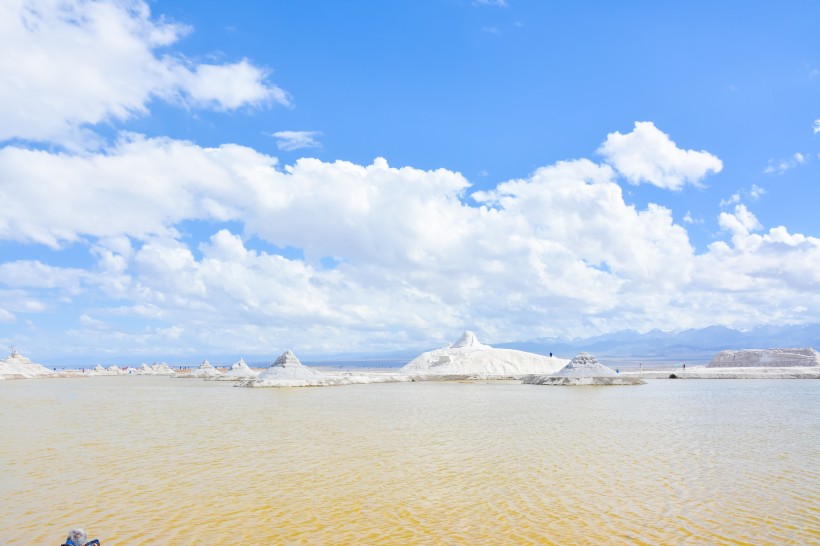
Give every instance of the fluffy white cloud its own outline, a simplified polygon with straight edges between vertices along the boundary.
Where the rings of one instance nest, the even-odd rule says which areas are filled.
[[[765,195],[766,191],[765,189],[754,184],[753,183],[751,189],[740,189],[728,198],[720,200],[720,207],[726,207],[735,204],[740,203],[743,198],[747,198],[754,201]]]
[[[84,270],[73,268],[65,268],[49,266],[38,261],[25,260],[12,262],[0,263],[0,282],[8,287],[21,288],[36,288],[61,289],[74,294],[79,291],[81,282],[88,276]]]
[[[762,227],[754,214],[741,204],[718,218],[730,238],[698,254],[668,208],[651,204],[641,210],[626,202],[612,166],[582,159],[539,168],[529,178],[507,181],[490,190],[470,193],[470,182],[453,171],[390,167],[382,158],[369,165],[303,159],[283,167],[274,158],[237,144],[207,149],[189,142],[126,135],[112,146],[93,153],[57,153],[8,146],[0,150],[0,201],[6,204],[0,223],[0,238],[51,245],[86,244],[97,263],[92,268],[57,268],[34,260],[0,263],[0,285],[11,289],[0,301],[10,313],[32,313],[61,303],[57,297],[85,294],[99,302],[75,310],[79,328],[70,335],[113,350],[123,344],[170,351],[203,348],[273,353],[288,347],[313,351],[404,348],[451,336],[467,326],[481,330],[488,339],[517,339],[557,334],[585,335],[629,327],[672,329],[716,323],[738,326],[782,320],[801,322],[820,302],[807,288],[817,281],[818,241],[777,227],[760,236]],[[185,223],[193,220],[210,229],[205,241],[187,236]],[[301,249],[306,259],[280,256],[269,247]],[[783,309],[778,302],[795,302]]]
[[[807,158],[803,153],[795,152],[791,158],[778,161],[774,161],[770,160],[768,166],[764,169],[764,173],[769,174],[781,174],[790,169],[803,164],[807,162]]]
[[[245,60],[231,64],[215,65],[195,64],[181,57],[159,51],[189,32],[186,27],[152,18],[147,4],[140,0],[9,0],[0,5],[0,71],[0,140],[15,138],[59,143],[73,149],[97,142],[97,137],[85,128],[89,125],[146,113],[148,102],[156,98],[199,106],[233,109],[244,105],[271,102],[287,103],[287,96],[280,88],[265,82],[266,73]]]
[[[761,229],[761,225],[755,216],[744,205],[740,204],[735,207],[734,214],[722,212],[719,217],[719,225],[724,229],[729,231],[735,235],[739,235],[743,236],[747,235],[751,232]]]
[[[1,308],[0,309],[0,322],[14,322],[16,319],[15,315],[5,309]]]
[[[625,135],[618,132],[610,133],[598,151],[612,165],[632,184],[646,182],[665,189],[680,190],[685,184],[689,183],[697,186],[707,174],[720,172],[723,166],[721,160],[708,152],[681,149],[664,133],[656,128],[652,122],[636,122],[633,131]]]
[[[321,148],[321,143],[316,139],[323,134],[319,131],[280,131],[270,134],[277,139],[277,146],[280,150],[291,151],[306,148]]]

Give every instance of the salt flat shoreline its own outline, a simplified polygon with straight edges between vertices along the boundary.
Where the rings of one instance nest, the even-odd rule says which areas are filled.
[[[645,379],[781,379],[820,379],[820,367],[765,367],[709,368],[705,366],[698,366],[684,369],[678,368],[663,370],[649,370],[621,372],[625,375],[639,376]]]
[[[795,367],[789,368],[777,367],[717,368],[708,368],[704,366],[695,366],[684,369],[676,367],[621,371],[620,376],[654,380],[658,379],[820,379],[820,367]],[[396,368],[350,368],[334,366],[312,366],[317,370],[328,376],[341,378],[352,375],[367,377],[372,383],[395,382],[445,381],[486,382],[519,382],[530,374],[518,375],[468,374],[403,374]],[[142,376],[151,374],[115,374],[99,372],[93,369],[73,368],[59,368],[51,374],[29,377],[6,375],[6,380],[25,379],[73,378],[90,377],[123,377]],[[166,375],[166,377],[184,377],[192,371],[187,368],[175,371],[175,375]],[[252,368],[256,371],[261,371],[265,368]]]
[[[252,368],[241,358],[230,366],[213,366],[206,358],[199,366],[177,365],[175,369],[164,362],[124,368],[116,365],[60,370],[34,363],[13,349],[10,356],[0,362],[0,379],[137,375],[152,375],[213,381],[228,381],[240,387],[309,387],[380,383],[429,381],[510,381],[536,385],[640,385],[647,379],[820,379],[820,355],[813,348],[722,351],[707,365],[691,362],[667,360],[663,366],[657,359],[652,364],[639,356],[626,359],[605,359],[610,365],[603,364],[592,354],[581,352],[571,360],[510,349],[498,349],[480,342],[474,332],[466,330],[456,341],[445,347],[425,352],[400,367],[383,367],[361,366],[362,361],[315,362],[312,366],[305,366],[292,351],[287,350],[267,367],[256,366]]]

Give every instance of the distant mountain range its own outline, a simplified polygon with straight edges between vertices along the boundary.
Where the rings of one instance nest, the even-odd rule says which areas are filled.
[[[546,355],[552,353],[556,356],[569,359],[581,352],[590,352],[607,365],[622,363],[627,368],[638,363],[708,363],[720,350],[735,349],[798,348],[811,347],[820,350],[820,324],[795,326],[762,326],[744,332],[720,326],[674,332],[655,330],[644,333],[628,330],[583,339],[549,338],[501,343],[491,343],[493,347],[516,349]],[[298,355],[303,363],[310,365],[336,365],[354,367],[400,367],[422,353],[439,347],[405,349],[391,352],[355,352],[331,354],[327,353]],[[89,356],[81,358],[65,357],[46,359],[47,366],[72,366],[116,363],[122,365],[137,365],[141,362],[165,361],[173,365],[199,365],[203,356],[185,358],[167,355],[155,355],[149,358],[113,359],[109,357]],[[267,367],[278,355],[246,355],[245,360],[251,367]],[[239,355],[208,354],[207,358],[215,365],[229,365],[237,360]]]
[[[673,332],[654,330],[644,333],[627,330],[584,339],[544,338],[528,341],[495,344],[494,346],[521,350],[542,354],[553,353],[557,356],[569,358],[580,352],[589,352],[599,357],[614,360],[679,361],[685,362],[710,361],[715,354],[721,350],[738,349],[795,348],[809,347],[820,348],[820,324],[793,326],[762,326],[746,331],[741,331],[719,326]]]

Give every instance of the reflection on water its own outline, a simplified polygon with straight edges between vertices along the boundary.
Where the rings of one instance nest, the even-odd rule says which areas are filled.
[[[242,544],[557,544],[580,543],[803,544],[820,543],[820,381],[654,381],[642,387],[557,388],[513,384],[403,383],[308,389],[243,389],[206,381],[127,376],[0,382],[0,540],[4,545],[57,543],[71,526],[80,525],[105,545],[148,542],[172,545],[219,542]]]

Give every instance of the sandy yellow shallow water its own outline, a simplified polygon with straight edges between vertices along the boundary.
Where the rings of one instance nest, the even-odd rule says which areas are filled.
[[[72,525],[80,525],[105,545],[145,543],[175,545],[208,543],[253,544],[808,544],[820,543],[820,381],[654,381],[642,387],[545,387],[510,384],[402,383],[304,389],[239,389],[223,383],[153,377],[100,377],[0,382],[0,545],[58,544]]]

